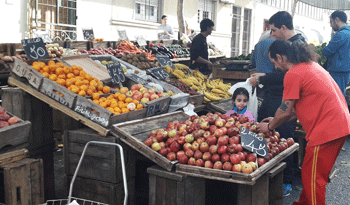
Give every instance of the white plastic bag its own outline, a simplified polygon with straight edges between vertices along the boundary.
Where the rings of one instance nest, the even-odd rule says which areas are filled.
[[[193,104],[189,103],[186,107],[183,108],[185,114],[189,115],[190,116],[194,115],[199,116],[194,112],[194,108],[195,108]]]
[[[250,84],[249,79],[251,78],[249,78],[244,82],[240,82],[235,84],[230,88],[228,92],[230,92],[232,95],[236,89],[242,87],[246,89],[249,93],[249,101],[247,106],[247,110],[251,111],[253,114],[256,120],[257,120],[258,104],[257,93],[257,89]]]

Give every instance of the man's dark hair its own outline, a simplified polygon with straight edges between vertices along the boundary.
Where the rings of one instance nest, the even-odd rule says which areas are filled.
[[[307,63],[312,61],[316,61],[317,62],[318,55],[311,49],[310,49],[309,45],[304,43],[301,41],[294,41],[293,43],[289,41],[283,40],[276,40],[270,45],[269,50],[270,58],[277,60],[277,54],[281,56],[286,56],[288,61],[289,62],[295,64],[303,63]]]
[[[347,22],[347,16],[345,12],[338,10],[336,11],[335,11],[331,14],[331,18],[334,20],[337,16],[339,19],[340,20],[345,23]]]
[[[285,25],[289,30],[293,30],[294,28],[293,23],[293,19],[291,15],[288,12],[284,11],[280,11],[273,15],[269,20],[269,24],[273,25],[277,28],[279,29],[283,26],[281,25]]]
[[[161,19],[163,19],[167,17],[166,15],[162,15]]]
[[[208,19],[204,19],[200,22],[200,26],[201,32],[203,32],[207,31],[207,28],[210,27],[214,26],[214,22],[212,20]]]
[[[248,101],[249,101],[249,93],[244,87],[240,87],[236,89],[233,94],[232,99],[234,101],[236,100],[237,96],[242,94],[246,96]]]

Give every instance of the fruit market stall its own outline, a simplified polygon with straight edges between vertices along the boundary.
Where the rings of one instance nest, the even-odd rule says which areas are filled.
[[[175,112],[148,118],[113,125],[111,133],[125,143],[154,162],[162,168],[163,176],[177,174],[183,176],[195,177],[199,180],[204,179],[209,179],[234,183],[239,185],[238,199],[248,195],[248,203],[240,202],[236,202],[239,204],[256,204],[258,200],[264,201],[264,205],[268,203],[268,198],[269,182],[268,184],[269,171],[280,166],[280,162],[298,149],[298,144],[291,139],[286,140],[279,137],[279,133],[273,133],[259,134],[258,137],[263,138],[268,141],[265,156],[268,154],[268,158],[260,157],[254,152],[248,151],[243,148],[243,127],[253,131],[255,127],[253,122],[249,122],[246,118],[242,116],[230,117],[216,113],[201,117],[195,116],[190,117],[181,112]],[[250,195],[256,190],[260,197]],[[150,191],[156,189],[155,187],[150,187]],[[282,183],[278,188],[282,189]]]

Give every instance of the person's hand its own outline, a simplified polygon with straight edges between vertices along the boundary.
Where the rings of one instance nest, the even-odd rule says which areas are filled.
[[[275,118],[273,117],[269,117],[264,119],[260,122],[265,122],[269,123]]]
[[[252,77],[259,77],[264,76],[267,74],[263,73],[255,73],[250,76]]]
[[[250,84],[254,87],[258,86],[257,85],[257,78],[255,77],[253,77],[249,79]]]
[[[164,31],[164,34],[169,36],[169,33],[166,31]]]
[[[258,131],[262,133],[267,133],[271,131],[268,129],[268,123],[264,122],[260,122],[262,123],[259,123],[256,127]]]

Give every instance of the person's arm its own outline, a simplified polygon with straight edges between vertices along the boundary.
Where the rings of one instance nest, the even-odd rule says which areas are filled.
[[[252,74],[250,79],[249,80],[250,84],[254,87],[256,87],[258,84],[258,82],[261,76],[265,76],[267,74],[263,73],[255,73],[253,74]]]
[[[212,65],[212,63],[210,61],[203,58],[199,56],[195,61],[199,63],[206,64],[207,64],[210,69]]]
[[[285,73],[281,72],[283,71],[279,71],[277,72],[272,72],[267,74],[267,75],[259,77],[259,80],[260,84],[265,85],[283,85],[283,82]]]
[[[257,126],[257,130],[261,132],[266,133],[275,129],[280,126],[286,122],[291,121],[289,120],[295,119],[295,114],[293,111],[295,100],[291,99],[287,100],[282,100],[282,104],[281,105],[277,110],[275,114],[274,118],[269,118],[265,119],[260,123]]]
[[[345,38],[340,34],[342,33],[338,33],[334,35],[334,36],[331,40],[327,46],[322,49],[322,54],[326,57],[328,58],[332,56],[338,51],[340,47],[344,45],[344,42]]]

